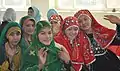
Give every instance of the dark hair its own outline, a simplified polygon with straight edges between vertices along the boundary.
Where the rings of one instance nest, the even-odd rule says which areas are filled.
[[[28,10],[33,10],[34,11],[32,7],[29,7]]]

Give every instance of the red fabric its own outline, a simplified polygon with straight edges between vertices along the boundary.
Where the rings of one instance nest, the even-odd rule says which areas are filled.
[[[63,22],[64,24],[63,25],[64,27],[63,28],[64,30],[68,28],[70,26],[74,25],[79,26],[77,18],[73,17],[69,17],[65,18]]]
[[[79,18],[79,16],[84,14],[85,15],[89,16],[92,20],[92,27],[93,33],[95,40],[99,43],[101,47],[105,48],[111,43],[114,38],[116,31],[112,29],[109,29],[99,24],[95,19],[91,13],[87,10],[79,10],[74,16],[77,18]]]
[[[63,20],[62,16],[57,14],[53,14],[50,18],[49,22],[50,20],[50,22],[53,21],[60,21],[61,26],[60,24],[60,30],[62,29]],[[58,35],[60,32],[59,30],[59,32],[55,35]]]
[[[73,67],[74,67],[76,71],[80,71],[78,70],[83,66],[80,64],[84,63],[87,64],[91,63],[95,58],[92,50],[91,49],[89,42],[87,38],[82,31],[79,32],[77,36],[74,40],[74,47],[71,46],[70,42],[66,36],[65,37],[64,30],[63,32],[62,29],[65,30],[66,29],[68,28],[64,28],[64,29],[62,27],[61,32],[56,36],[54,38],[56,42],[64,46],[67,50],[68,51],[72,62],[74,62],[81,63],[79,64],[75,64],[73,63]],[[71,17],[68,17],[64,19],[63,27],[67,24],[65,22],[68,21],[70,21],[71,20]],[[79,23],[75,22],[71,24],[70,22],[68,24],[70,26],[77,24],[76,25]],[[74,18],[76,17],[72,17],[72,21],[73,20],[76,21],[78,20]]]
[[[57,14],[53,14],[50,18],[50,21],[54,20],[59,21],[61,21],[62,23],[63,19],[62,16]]]
[[[111,45],[107,48],[110,50],[118,56],[120,56],[120,46],[116,45]]]

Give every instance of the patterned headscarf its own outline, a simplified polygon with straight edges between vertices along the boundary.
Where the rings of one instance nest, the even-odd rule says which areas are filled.
[[[94,57],[93,51],[91,49],[90,44],[86,36],[85,35],[82,31],[79,31],[78,35],[75,37],[77,38],[75,38],[73,43],[74,47],[72,47],[70,42],[66,35],[65,36],[64,31],[69,27],[75,25],[79,27],[78,21],[77,18],[69,16],[70,17],[66,17],[63,22],[63,27],[60,33],[61,34],[59,34],[54,38],[56,42],[62,45],[66,48],[69,53],[71,61],[72,61],[73,67],[74,67],[76,71],[80,71],[82,67],[82,64],[88,64],[93,62],[95,58]]]
[[[64,22],[63,26],[63,30],[65,30],[69,27],[74,25],[79,26],[77,18],[73,17],[67,17],[69,18],[65,18],[63,24]]]
[[[95,40],[99,43],[101,47],[106,48],[108,45],[109,47],[109,45],[112,41],[114,38],[116,34],[116,31],[112,30],[114,29],[109,29],[105,27],[98,23],[91,13],[89,12],[91,11],[85,10],[80,10],[76,13],[75,14],[74,16],[77,18],[80,18],[81,15],[85,15],[89,17],[90,19],[91,17],[92,22],[92,26],[91,26]]]
[[[58,15],[57,11],[54,9],[49,9],[47,13],[47,17],[50,22],[50,17],[54,14]]]

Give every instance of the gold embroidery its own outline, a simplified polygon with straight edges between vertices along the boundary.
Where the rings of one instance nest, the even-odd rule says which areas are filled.
[[[7,68],[9,68],[9,64],[7,60],[5,61],[4,61],[2,65],[0,67],[0,71],[11,71]]]

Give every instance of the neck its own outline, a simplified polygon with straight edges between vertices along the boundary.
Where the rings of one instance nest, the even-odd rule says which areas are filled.
[[[12,44],[8,42],[7,45],[12,49],[16,49],[17,45],[12,45]]]
[[[25,39],[25,40],[30,41],[32,40],[32,35],[26,34],[24,33],[23,35]]]
[[[92,34],[92,32],[93,34],[92,29],[85,30],[85,33],[88,34]]]

